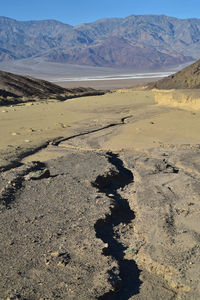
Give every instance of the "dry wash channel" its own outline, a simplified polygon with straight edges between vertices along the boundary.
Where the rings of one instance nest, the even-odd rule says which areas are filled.
[[[55,115],[54,109],[58,108],[58,117],[67,123],[67,117],[76,118],[72,126],[56,130],[56,135],[47,136],[52,141],[43,143],[44,149],[22,161],[17,160],[3,169],[0,178],[1,197],[0,242],[2,267],[0,271],[0,291],[4,298],[33,300],[42,298],[47,299],[129,299],[134,300],[147,299],[186,300],[199,298],[199,276],[200,272],[199,259],[200,252],[199,241],[200,230],[199,225],[200,200],[199,129],[199,113],[155,105],[150,92],[122,92],[91,99],[86,99],[48,105],[50,112]],[[16,113],[36,111],[45,104],[18,107]],[[5,125],[9,116],[14,116],[15,110],[3,114]],[[23,131],[16,131],[16,138],[23,138]],[[65,116],[60,115],[65,108]],[[33,131],[31,137],[38,133]],[[53,138],[62,135],[58,140]]]

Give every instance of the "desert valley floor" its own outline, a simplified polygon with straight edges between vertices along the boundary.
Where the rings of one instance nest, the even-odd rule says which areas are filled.
[[[0,166],[1,170],[0,181],[0,258],[1,262],[0,275],[0,299],[48,300],[55,299],[78,299],[85,300],[94,299],[141,300],[162,299],[199,300],[200,288],[199,282],[200,270],[200,227],[199,223],[200,201],[200,138],[200,112],[197,104],[189,106],[180,105],[180,96],[176,106],[172,106],[153,91],[139,89],[112,91],[104,95],[79,98],[64,101],[50,100],[0,107]]]

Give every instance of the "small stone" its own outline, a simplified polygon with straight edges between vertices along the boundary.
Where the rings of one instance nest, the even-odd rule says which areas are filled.
[[[110,197],[114,197],[114,194],[111,193],[107,195]]]
[[[34,132],[35,130],[31,128],[30,128],[25,131],[29,132]]]
[[[58,261],[57,266],[61,267],[65,267],[65,264],[63,262],[59,262]]]
[[[58,257],[59,256],[59,252],[57,251],[53,252],[51,254],[52,257]]]
[[[47,265],[51,264],[50,263],[50,262],[47,258],[45,261],[46,266]]]
[[[44,169],[31,172],[24,177],[26,181],[27,180],[36,180],[50,177],[50,171],[46,168]]]
[[[110,207],[112,209],[116,208],[116,205],[115,204],[111,204]]]
[[[66,252],[67,253],[59,253],[58,257],[59,259],[60,265],[58,262],[58,265],[62,266],[66,266],[70,261],[71,259],[70,254]]]
[[[124,254],[129,254],[136,255],[138,252],[138,250],[134,248],[127,248],[124,252],[126,253]]]

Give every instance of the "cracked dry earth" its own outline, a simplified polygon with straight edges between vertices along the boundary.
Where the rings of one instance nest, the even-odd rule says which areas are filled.
[[[74,135],[54,141],[47,148],[16,165],[1,172],[0,179],[0,259],[1,263],[0,274],[0,299],[47,300],[55,299],[144,300],[163,299],[198,300],[200,293],[200,227],[199,223],[200,199],[200,145],[182,144],[132,148],[117,150],[114,146],[111,152],[106,146],[107,140],[120,133],[120,129],[133,121],[128,114],[116,122],[101,128],[91,128]],[[54,159],[49,160],[49,153],[53,154]]]
[[[2,299],[195,299],[199,299],[199,276],[200,266],[199,257],[200,253],[199,242],[199,196],[200,192],[199,177],[199,163],[200,147],[180,147],[178,154],[172,149],[152,149],[148,152],[124,151],[118,154],[94,150],[66,149],[63,156],[45,163],[37,162],[28,163],[17,168],[6,171],[1,174],[1,267],[0,271],[1,277],[0,290]]]

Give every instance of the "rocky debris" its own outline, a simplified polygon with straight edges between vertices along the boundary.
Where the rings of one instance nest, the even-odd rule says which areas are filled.
[[[44,165],[37,163],[31,163],[31,165],[38,164],[38,168],[26,171],[27,165],[2,173],[2,186],[10,179],[15,178],[17,172],[21,174],[22,186],[14,193],[15,201],[9,203],[8,208],[1,211],[0,226],[0,250],[2,254],[2,261],[0,271],[0,294],[3,299],[17,293],[26,299],[57,299],[78,299],[89,300],[96,299],[112,289],[112,285],[109,279],[113,276],[107,272],[110,270],[116,274],[118,273],[118,263],[110,256],[102,256],[102,250],[105,245],[96,235],[94,225],[98,219],[105,216],[110,210],[111,199],[99,192],[90,183],[100,174],[104,174],[111,168],[115,169],[108,160],[108,156],[104,153],[87,152],[83,153],[73,150],[66,150],[66,155],[55,160],[49,161],[46,167],[50,172],[51,176],[47,179],[37,180],[22,180],[25,176],[40,169],[44,170]]]
[[[14,201],[16,192],[21,189],[24,180],[29,180],[33,179],[36,180],[44,178],[48,178],[50,175],[50,173],[43,163],[37,162],[33,162],[31,163],[26,164],[28,165],[23,165],[17,168],[12,169],[9,171],[3,173],[3,178],[8,181],[7,182],[3,187],[0,192],[0,205],[3,205],[3,207],[10,207],[10,204]]]
[[[45,264],[48,265],[53,264],[51,263],[58,265],[56,266],[64,267],[69,264],[69,263],[71,259],[70,253],[66,252],[54,251],[56,252],[52,252],[48,254],[45,258]]]

